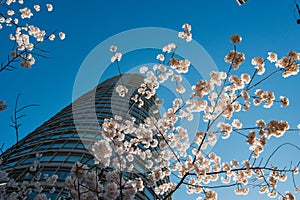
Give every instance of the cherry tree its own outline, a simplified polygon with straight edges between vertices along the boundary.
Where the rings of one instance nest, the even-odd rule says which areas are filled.
[[[199,80],[191,89],[188,99],[183,99],[182,95],[188,90],[181,84],[184,74],[188,72],[191,65],[189,60],[176,57],[176,50],[181,47],[173,43],[166,45],[157,56],[158,63],[153,66],[140,66],[140,73],[145,77],[143,82],[138,89],[138,94],[132,97],[132,104],[142,107],[146,99],[155,98],[158,106],[163,102],[157,98],[158,87],[168,81],[175,82],[174,90],[178,92],[179,98],[172,99],[172,107],[168,108],[158,120],[152,117],[146,118],[143,123],[137,123],[135,118],[130,119],[120,116],[104,120],[101,133],[102,139],[95,142],[92,149],[96,166],[89,167],[83,163],[78,162],[74,165],[71,176],[67,178],[66,185],[73,199],[133,199],[136,194],[146,188],[154,189],[157,199],[169,199],[180,187],[185,186],[188,194],[198,194],[198,199],[213,200],[218,198],[218,188],[232,188],[237,195],[247,195],[251,187],[259,188],[259,192],[271,198],[277,198],[287,200],[295,199],[294,193],[300,190],[299,184],[294,177],[298,174],[299,160],[295,160],[287,167],[281,168],[270,164],[270,160],[279,149],[288,144],[300,151],[298,145],[283,143],[264,161],[261,157],[270,138],[274,137],[280,139],[284,134],[291,133],[299,129],[292,129],[287,121],[280,121],[274,120],[268,121],[258,118],[252,127],[243,127],[243,119],[236,118],[236,114],[242,111],[246,112],[254,106],[262,106],[270,109],[274,106],[285,107],[289,105],[289,99],[284,96],[276,97],[273,91],[269,91],[259,88],[264,83],[277,74],[281,74],[284,79],[298,74],[300,54],[294,51],[280,58],[273,52],[269,52],[267,57],[254,57],[251,61],[253,68],[252,73],[244,72],[237,76],[245,60],[245,54],[237,50],[237,46],[242,40],[241,36],[235,34],[230,38],[233,48],[223,59],[229,66],[226,72],[218,71],[210,71],[210,80]],[[222,155],[218,155],[213,151],[206,153],[205,149],[215,145],[218,140],[228,140],[233,133],[243,135],[245,143],[249,148],[250,156],[243,160],[222,161]],[[195,114],[201,114],[204,129],[188,134],[188,130],[180,120],[192,121]],[[185,42],[190,42],[192,38],[191,28],[190,24],[183,24],[183,31],[178,33],[178,37]],[[111,62],[116,62],[121,77],[120,66],[122,55],[115,46],[111,46],[110,50],[113,54]],[[277,187],[278,183],[286,181],[288,176],[292,177],[294,187],[287,191],[280,191]],[[129,176],[137,172],[133,164],[141,159],[144,164],[145,170],[142,176]],[[128,92],[126,85],[118,84],[115,89],[121,98],[125,98]],[[272,66],[268,67],[268,75],[265,69],[267,64]],[[192,133],[193,139],[188,138]]]
[[[53,4],[38,5],[38,4],[29,7],[31,3],[23,0],[2,0],[0,3],[0,33],[4,35],[11,43],[12,48],[9,51],[6,59],[2,60],[0,68],[0,72],[7,71],[12,71],[16,69],[18,65],[24,68],[29,69],[36,63],[36,58],[41,57],[45,58],[47,56],[44,55],[46,51],[40,46],[46,41],[52,41],[56,38],[56,34],[61,40],[65,39],[65,33],[61,32],[57,33],[57,31],[49,32],[40,26],[32,23],[32,18],[39,15],[39,12],[53,12]],[[7,107],[2,99],[0,103],[0,111],[6,109]]]
[[[52,4],[37,5],[37,4],[30,7],[30,2],[22,0],[2,0],[0,3],[0,33],[11,43],[11,47],[5,59],[1,61],[0,72],[16,70],[18,66],[29,69],[36,63],[36,58],[39,57],[46,58],[45,54],[47,51],[42,48],[42,43],[49,41],[53,41],[57,37],[64,41],[65,37],[65,33],[56,31],[50,32],[47,31],[38,25],[32,23],[32,19],[35,15],[38,16],[39,12],[50,12],[54,10]],[[4,160],[0,159],[0,199],[26,199],[31,192],[36,192],[36,196],[35,199],[47,199],[46,195],[42,193],[45,187],[51,187],[54,193],[57,175],[49,177],[46,174],[36,173],[39,168],[39,159],[42,155],[37,155],[37,160],[33,162],[31,167],[28,170],[28,176],[34,173],[34,185],[32,185],[27,181],[18,182],[13,179],[9,178],[8,173],[1,169]],[[0,111],[5,110],[7,107],[4,100],[0,100]],[[16,121],[15,126],[16,130],[20,126]],[[1,148],[1,153],[3,153],[3,144]],[[22,110],[28,106],[26,106],[20,109]],[[18,101],[19,94],[16,100]]]
[[[164,102],[158,98],[157,92],[160,86],[169,81],[176,83],[173,91],[177,91],[179,98],[172,99],[172,106],[162,113],[159,119],[148,117],[141,124],[134,118],[129,119],[123,116],[117,116],[103,121],[101,133],[102,139],[95,142],[92,148],[95,163],[94,167],[77,161],[72,168],[71,175],[65,180],[65,186],[69,191],[71,199],[132,199],[140,192],[147,188],[153,189],[157,199],[169,199],[180,187],[185,186],[188,194],[198,194],[198,200],[204,199],[211,200],[218,198],[218,188],[229,187],[238,195],[247,195],[251,186],[258,188],[260,193],[266,193],[268,197],[289,200],[295,199],[294,193],[300,190],[298,183],[294,177],[298,174],[299,160],[295,160],[291,166],[282,168],[270,164],[270,160],[276,151],[284,145],[290,145],[299,150],[299,146],[283,143],[265,161],[260,158],[270,138],[274,137],[279,138],[285,134],[299,130],[291,128],[288,122],[275,120],[267,121],[259,118],[252,127],[244,127],[243,119],[236,118],[237,113],[250,110],[254,106],[262,106],[270,109],[274,106],[284,107],[289,105],[288,97],[281,96],[277,99],[274,92],[259,88],[261,84],[267,81],[280,72],[284,78],[298,74],[300,54],[291,50],[286,56],[279,58],[275,52],[269,52],[266,58],[258,57],[252,58],[253,73],[243,72],[240,76],[236,72],[241,71],[240,67],[244,64],[245,54],[237,50],[237,46],[242,40],[241,36],[234,34],[230,40],[234,48],[226,55],[224,60],[229,66],[227,71],[211,71],[209,80],[200,80],[193,85],[188,100],[181,96],[188,91],[182,84],[183,76],[188,72],[191,65],[190,61],[176,56],[176,50],[180,48],[180,44],[170,43],[163,47],[161,53],[156,56],[158,63],[152,66],[140,66],[140,73],[145,77],[143,82],[137,90],[138,94],[131,97],[132,107],[136,105],[141,108],[146,100],[153,98],[158,106]],[[64,39],[65,33],[55,31],[51,33],[36,25],[30,23],[31,18],[44,10],[50,13],[53,9],[52,4],[27,6],[23,0],[7,0],[0,2],[0,28],[8,31],[8,38],[12,43],[13,49],[8,55],[6,61],[1,63],[0,72],[16,70],[17,65],[29,69],[34,65],[37,57],[44,57],[45,50],[41,49],[40,45],[46,41],[52,41],[57,37]],[[36,199],[48,199],[42,190],[46,187],[52,187],[54,193],[57,176],[45,177],[39,174],[34,181],[34,187],[30,186],[27,182],[19,183],[9,178],[5,171],[0,171],[0,181],[6,185],[0,185],[2,199],[13,199],[24,198],[34,190],[37,194]],[[237,133],[245,137],[245,145],[249,146],[250,156],[243,160],[222,161],[222,156],[212,151],[207,154],[205,150],[215,145],[217,141],[229,139],[233,133]],[[193,121],[196,114],[202,116],[203,129],[191,134],[181,121]],[[182,42],[190,42],[192,38],[191,28],[190,24],[183,24],[183,31],[177,33]],[[113,54],[111,62],[116,63],[121,77],[120,63],[122,59],[122,53],[117,51],[117,46],[111,46],[110,50]],[[286,181],[288,175],[292,177],[294,187],[287,191],[279,191],[277,187],[278,183]],[[126,85],[119,84],[115,89],[121,98],[125,98],[128,92]],[[134,176],[138,172],[134,166],[135,161],[144,163],[145,170],[142,176]],[[38,160],[41,155],[37,155],[37,161],[30,167],[29,171],[34,172],[38,170],[39,164]],[[0,101],[0,110],[4,110],[6,106],[4,101]],[[266,64],[274,66],[267,70],[272,72],[266,74]],[[16,192],[7,192],[7,188],[14,188]],[[192,140],[188,135],[193,135]]]

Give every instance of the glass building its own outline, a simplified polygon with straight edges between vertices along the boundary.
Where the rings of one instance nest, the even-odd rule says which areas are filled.
[[[17,181],[21,181],[25,180],[32,181],[36,173],[41,171],[41,174],[47,174],[50,176],[54,174],[59,175],[55,193],[49,193],[50,188],[45,187],[43,192],[52,199],[64,198],[68,196],[68,192],[63,187],[66,177],[70,175],[71,168],[76,161],[90,165],[94,164],[93,157],[89,151],[97,139],[101,138],[99,132],[101,125],[105,118],[111,118],[117,115],[127,118],[136,118],[136,123],[141,123],[148,116],[158,118],[160,114],[154,114],[157,109],[154,98],[148,99],[142,98],[144,101],[144,106],[140,108],[130,99],[137,93],[137,89],[143,81],[143,77],[133,74],[126,74],[128,75],[116,76],[105,81],[89,92],[85,94],[68,106],[63,109],[50,119],[1,155],[3,162],[2,169],[9,173],[9,176]],[[135,199],[154,199],[155,194],[152,188],[145,188],[144,191],[137,194]],[[127,88],[129,97],[121,98],[116,92],[116,85],[124,84]],[[39,165],[36,172],[31,173],[30,168],[36,159],[37,154],[42,155],[39,159]],[[143,170],[143,164],[134,167],[139,171]]]
[[[236,0],[237,4],[240,6],[248,1],[249,0]]]

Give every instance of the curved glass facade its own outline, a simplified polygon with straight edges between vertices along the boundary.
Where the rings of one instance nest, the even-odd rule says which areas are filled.
[[[137,93],[137,89],[143,81],[143,77],[132,74],[126,75],[118,76],[108,79],[89,92],[85,94],[66,107],[8,150],[2,155],[3,163],[3,169],[7,171],[11,175],[8,175],[16,180],[26,180],[31,181],[34,176],[29,173],[29,168],[36,159],[36,154],[42,155],[39,159],[40,165],[38,169],[42,174],[47,174],[50,176],[54,174],[58,175],[58,182],[55,193],[47,195],[53,199],[68,195],[63,187],[63,183],[66,177],[70,175],[71,168],[76,161],[90,165],[94,163],[93,157],[88,150],[97,139],[101,137],[99,134],[100,126],[105,118],[111,118],[118,114],[124,118],[136,118],[137,123],[143,122],[144,119],[149,116],[159,118],[159,114],[154,114],[153,110],[157,109],[154,102],[154,98],[148,99],[143,98],[145,104],[141,109],[130,99]],[[145,188],[145,190],[137,195],[136,199],[154,199],[154,191],[150,188]],[[129,98],[123,98],[119,97],[115,90],[116,86],[120,84],[127,86]],[[50,190],[52,188],[45,188],[44,191]]]

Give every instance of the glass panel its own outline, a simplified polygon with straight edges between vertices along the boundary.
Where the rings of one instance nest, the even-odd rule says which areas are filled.
[[[75,149],[85,149],[84,145],[81,143],[77,144],[77,145]]]
[[[33,163],[34,160],[35,162],[36,158],[35,157],[31,157],[26,159],[20,164],[28,164]]]
[[[66,149],[70,149],[74,148],[75,144],[76,143],[68,143],[68,142],[64,144],[63,148]]]
[[[152,194],[148,188],[145,188],[144,190],[145,196],[150,197],[148,198],[153,199],[151,198],[152,196],[154,200],[155,198],[153,194]]]
[[[49,138],[53,139],[56,139],[61,137],[61,135],[54,135]]]
[[[26,153],[32,150],[31,148],[27,149],[26,149],[18,153],[17,155]]]
[[[52,159],[51,161],[56,162],[63,162],[65,160],[66,156],[64,155],[55,155]]]
[[[69,177],[70,173],[66,171],[59,171],[57,172],[56,173],[57,177],[58,175],[58,180],[65,180],[68,175]]]
[[[43,156],[40,158],[40,162],[48,162],[52,157],[52,155],[45,155],[47,156]]]
[[[65,133],[67,134],[63,134],[62,133],[61,138],[65,138],[72,137],[73,133]]]
[[[95,134],[91,133],[87,133],[87,134],[83,136],[86,138],[94,138],[95,136]]]
[[[81,155],[71,155],[67,158],[66,162],[70,162],[75,163],[76,161],[80,161]]]
[[[47,144],[43,145],[37,148],[37,150],[49,149],[48,148],[52,145],[50,144]]]
[[[9,167],[13,166],[19,161],[15,161],[10,163],[9,163],[2,167],[3,169]],[[1,168],[0,167],[0,169],[1,169]]]
[[[64,143],[56,143],[51,146],[51,148],[53,148],[58,149],[62,147]]]
[[[89,165],[93,165],[94,163],[94,162],[93,158],[89,157],[83,157],[81,161],[81,163],[83,163]]]

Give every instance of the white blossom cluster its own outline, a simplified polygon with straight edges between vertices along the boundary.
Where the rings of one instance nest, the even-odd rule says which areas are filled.
[[[116,61],[118,62],[121,61],[122,55],[123,54],[119,52],[115,52],[117,51],[117,46],[112,45],[110,48],[110,51],[115,54],[111,57],[111,61],[112,63]]]
[[[293,190],[283,193],[278,190],[278,183],[286,181],[289,174],[295,177],[298,173],[298,165],[282,168],[270,164],[268,159],[254,162],[260,159],[268,141],[272,136],[279,138],[291,130],[288,122],[281,120],[273,120],[266,122],[260,118],[256,120],[253,127],[246,127],[244,122],[237,117],[236,113],[247,111],[254,106],[261,106],[269,109],[277,103],[282,107],[289,106],[289,98],[282,96],[277,97],[274,92],[259,88],[261,84],[277,73],[282,73],[283,77],[298,74],[300,54],[293,51],[279,60],[276,53],[269,52],[266,58],[258,57],[251,59],[252,68],[248,69],[253,73],[237,72],[244,70],[245,54],[236,50],[238,45],[243,39],[235,33],[230,40],[234,47],[225,57],[224,61],[229,65],[227,72],[217,71],[211,71],[209,80],[199,80],[190,88],[185,88],[182,83],[183,78],[193,64],[188,60],[176,57],[176,50],[178,46],[173,43],[167,44],[156,57],[158,63],[152,66],[141,66],[139,71],[144,76],[144,80],[137,90],[136,94],[130,99],[133,104],[129,109],[135,105],[139,108],[143,108],[149,99],[154,100],[158,107],[163,101],[156,96],[161,84],[172,82],[179,97],[172,100],[172,105],[166,109],[159,119],[148,117],[141,123],[136,119],[129,116],[117,116],[104,120],[100,134],[103,138],[93,143],[92,150],[94,156],[95,166],[91,167],[78,162],[74,164],[71,174],[65,181],[66,187],[70,192],[70,196],[74,199],[96,199],[100,198],[109,199],[134,199],[136,194],[146,188],[153,189],[156,195],[156,199],[168,199],[182,185],[186,186],[188,194],[198,194],[198,199],[213,200],[218,198],[217,188],[231,187],[237,195],[248,195],[251,186],[255,185],[261,193],[266,193],[268,197],[289,200],[295,199],[294,192],[300,191],[297,181]],[[229,139],[234,134],[242,135],[244,144],[249,146],[250,155],[241,161],[233,160],[225,161],[213,151],[208,153],[203,150],[215,145],[220,135],[222,139]],[[194,133],[188,133],[188,128],[184,122],[193,120],[196,114],[201,116],[202,129]],[[190,24],[183,24],[183,32],[179,32],[179,38],[187,42],[192,40],[191,28]],[[117,63],[119,71],[122,54],[117,51],[117,46],[111,46],[110,50],[113,54],[111,61]],[[128,90],[124,84],[116,85],[116,91],[120,97],[125,97]],[[188,99],[184,99],[180,94],[187,93],[188,89],[192,91]],[[192,141],[188,135],[193,135]]]
[[[54,11],[52,4],[47,4],[42,6],[38,5],[34,5],[32,8],[26,6],[26,2],[23,0],[7,0],[5,1],[1,1],[1,5],[0,16],[0,29],[7,28],[11,32],[9,35],[9,39],[15,43],[15,49],[11,52],[9,60],[6,65],[2,66],[1,71],[5,69],[6,70],[13,69],[16,67],[11,65],[11,63],[20,60],[20,65],[25,68],[31,68],[32,65],[35,64],[35,56],[42,54],[42,52],[36,53],[35,51],[38,45],[44,41],[49,39],[51,41],[55,39],[55,33],[47,34],[46,30],[42,29],[42,28],[31,23],[31,18],[39,12],[44,10],[48,12]],[[61,40],[65,39],[65,33],[59,31],[58,35]]]
[[[125,180],[121,173],[117,170],[105,170],[102,168],[89,168],[85,165],[77,161],[73,166],[71,176],[67,177],[65,183],[66,187],[70,192],[70,196],[72,199],[91,200],[103,199],[112,200],[117,199],[120,195],[121,190],[122,192],[122,199],[127,200],[133,199],[135,195],[138,191],[142,191],[144,187],[142,178],[136,178],[133,180]]]
[[[234,190],[237,195],[247,195],[249,191],[248,183],[253,180],[263,180],[263,184],[257,186],[271,197],[278,196],[276,188],[278,181],[285,181],[289,172],[297,174],[297,167],[288,169],[278,170],[275,166],[268,167],[259,165],[255,166],[250,164],[251,158],[240,163],[238,161],[222,162],[221,157],[212,152],[207,156],[202,152],[209,146],[215,146],[219,134],[224,139],[229,139],[231,134],[249,131],[244,135],[253,159],[257,159],[263,151],[268,139],[272,136],[279,137],[290,129],[288,122],[273,120],[266,124],[263,120],[258,120],[253,128],[244,128],[240,119],[233,119],[235,113],[249,110],[252,104],[257,107],[263,103],[264,108],[271,108],[273,104],[279,102],[284,107],[290,105],[287,97],[281,96],[278,100],[273,92],[260,89],[252,90],[278,72],[283,72],[283,77],[299,74],[299,53],[291,52],[285,57],[278,60],[278,55],[270,51],[267,58],[256,57],[251,60],[254,71],[252,75],[245,73],[238,75],[230,72],[239,70],[245,61],[245,54],[237,51],[235,46],[243,40],[239,35],[235,34],[231,37],[231,41],[234,45],[234,49],[225,56],[225,62],[230,64],[228,72],[211,71],[209,80],[199,80],[192,88],[193,92],[189,99],[175,98],[173,102],[173,106],[162,113],[160,119],[147,118],[144,123],[136,125],[135,119],[123,121],[121,117],[117,119],[106,119],[102,126],[104,139],[96,142],[93,147],[96,163],[100,163],[100,166],[109,166],[120,171],[134,169],[131,164],[138,159],[144,160],[144,165],[148,171],[144,185],[155,187],[155,191],[158,196],[168,198],[178,187],[177,182],[157,183],[168,176],[176,174],[177,178],[186,184],[188,193],[204,194],[197,199],[217,199],[217,192],[207,187],[210,183],[220,181],[224,184],[232,184],[236,186]],[[188,72],[190,61],[175,57],[175,52],[178,47],[173,42],[163,47],[162,52],[155,57],[160,62],[152,67],[146,66],[140,67],[140,73],[145,76],[144,82],[138,89],[138,94],[131,98],[140,107],[144,106],[142,95],[147,99],[155,97],[160,85],[168,81],[176,82],[174,90],[181,94],[187,91],[181,84],[183,74]],[[204,123],[208,124],[206,131],[199,130],[194,136],[194,141],[189,141],[187,130],[181,123],[179,119],[193,120],[195,113],[200,113]],[[186,23],[183,27],[184,31],[179,33],[179,37],[189,42],[191,38],[191,26]],[[294,195],[290,191],[284,195],[278,195],[283,199],[294,199]],[[217,124],[217,130],[213,130],[213,125],[222,115],[226,120]],[[266,68],[266,60],[276,65],[272,68]],[[119,85],[118,91],[121,97],[125,86]],[[269,69],[274,71],[265,77],[261,78]],[[157,106],[163,101],[157,100]],[[122,188],[122,184],[117,187]]]
[[[40,170],[40,166],[39,159],[43,155],[39,154],[36,154],[36,159],[31,165],[28,170],[30,172],[26,174],[26,177],[33,176],[33,177],[30,181],[22,180],[17,181],[13,179],[9,178],[8,173],[4,170],[0,170],[0,200],[7,200],[28,199],[28,194],[34,193],[34,200],[48,200],[47,194],[49,193],[44,191],[46,188],[49,189],[50,193],[55,193],[58,176],[54,174],[51,177],[47,174],[42,174]]]

